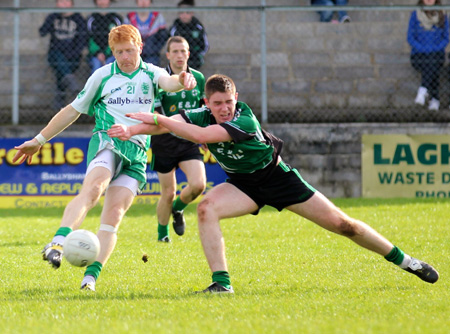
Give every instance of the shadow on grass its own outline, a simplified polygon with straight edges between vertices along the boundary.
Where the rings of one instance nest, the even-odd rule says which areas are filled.
[[[36,242],[34,241],[27,242],[19,241],[16,241],[12,242],[8,242],[0,243],[0,247],[18,247],[31,246],[35,246],[36,244]]]
[[[68,301],[121,301],[144,300],[173,300],[171,301],[184,300],[187,298],[229,298],[241,297],[245,298],[250,296],[263,298],[268,296],[287,297],[315,298],[319,295],[324,297],[332,295],[349,297],[369,294],[388,293],[397,293],[400,291],[409,291],[414,292],[416,288],[412,285],[382,285],[370,287],[364,286],[356,287],[352,284],[340,286],[301,286],[271,285],[270,290],[258,288],[246,287],[242,287],[236,290],[235,294],[199,294],[195,293],[196,289],[185,291],[175,290],[162,295],[160,291],[150,292],[133,292],[113,294],[110,290],[93,292],[91,291],[84,291],[61,287],[52,289],[46,288],[25,289],[18,293],[17,291],[5,291],[3,300],[24,302],[28,301],[45,300],[47,303],[49,300]]]
[[[42,288],[26,289],[19,292],[15,291],[6,291],[0,300],[9,301],[32,302],[42,300],[48,303],[50,300],[67,301],[121,301],[144,300],[182,300],[193,297],[233,297],[233,294],[197,294],[194,289],[187,291],[171,291],[171,293],[161,294],[161,292],[155,291],[155,293],[147,292],[136,292],[130,291],[127,293],[114,294],[109,291],[96,291],[98,292],[77,290],[74,288],[65,288],[63,287],[51,289],[44,287]]]
[[[387,199],[383,198],[366,199],[358,198],[335,198],[330,200],[340,208],[361,207],[376,207],[384,205],[395,206],[400,206],[418,204],[450,204],[450,199],[422,198],[391,198]],[[11,217],[62,217],[65,208],[31,208],[22,210],[14,209],[0,209],[0,217],[6,218]],[[126,216],[134,217],[144,215],[156,215],[156,205],[140,204],[133,204],[126,214]],[[88,212],[88,215],[100,215],[102,209],[102,205],[98,205]],[[196,214],[197,202],[187,207],[185,211]],[[276,211],[274,208],[267,206],[263,209]]]

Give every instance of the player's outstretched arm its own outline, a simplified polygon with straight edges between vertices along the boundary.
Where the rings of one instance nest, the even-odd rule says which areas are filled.
[[[195,88],[197,84],[195,77],[190,73],[184,71],[179,74],[180,75],[162,76],[160,77],[158,83],[161,88],[165,91],[170,92],[176,92],[182,90],[191,90]]]
[[[167,129],[171,132],[187,140],[197,143],[204,144],[231,141],[232,139],[226,130],[221,125],[211,125],[205,128],[192,124],[186,122],[181,115],[175,115],[171,117],[167,117],[163,115],[158,114],[136,113],[132,113],[125,116],[144,122],[143,123],[156,125],[156,124]]]
[[[137,125],[129,126],[119,124],[115,124],[106,132],[111,138],[116,137],[121,140],[125,141],[129,140],[132,136],[142,134],[158,135],[170,132],[168,129],[154,125],[151,125],[146,123],[142,123]]]
[[[31,164],[33,155],[38,152],[42,145],[47,141],[54,137],[65,129],[77,119],[81,115],[70,105],[68,105],[59,112],[53,117],[45,128],[41,131],[39,135],[32,139],[27,141],[20,145],[14,148],[18,150],[13,158],[14,163],[18,161],[22,164],[26,159],[28,164]]]

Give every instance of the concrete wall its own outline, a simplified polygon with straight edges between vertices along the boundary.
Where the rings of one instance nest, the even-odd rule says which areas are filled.
[[[261,0],[196,0],[196,6],[257,6],[261,4]],[[266,5],[271,6],[310,6],[310,0],[266,0]],[[20,7],[52,7],[55,1],[53,0],[20,0]],[[393,5],[392,0],[351,0],[348,5],[387,5]],[[152,6],[169,6],[176,5],[180,0],[152,0]],[[135,0],[112,0],[112,7],[122,7],[135,5]],[[93,0],[74,0],[75,6],[78,7],[89,7],[93,5]],[[414,5],[418,2],[414,0],[396,0],[394,5]],[[13,7],[14,3],[14,0],[2,0],[0,3],[0,7]],[[444,5],[449,3],[442,1]]]
[[[270,122],[333,121],[333,115],[340,116],[361,108],[376,109],[377,114],[392,114],[391,109],[413,107],[414,95],[420,83],[418,76],[409,64],[409,47],[406,41],[406,32],[410,11],[349,11],[353,22],[349,24],[325,24],[318,22],[318,15],[313,11],[277,11],[267,12],[267,91]],[[202,70],[206,76],[216,73],[228,74],[235,80],[242,98],[258,113],[261,105],[261,92],[260,15],[259,11],[203,11],[196,14],[206,27],[211,47]],[[51,97],[54,79],[46,61],[48,38],[40,38],[37,31],[47,13],[23,12],[20,19],[20,87],[21,91],[20,102],[21,110],[47,108]],[[4,65],[0,71],[0,108],[7,108],[11,102],[12,55],[13,45],[12,14],[0,11],[0,60]],[[197,6],[256,6],[260,4],[260,0],[197,0]],[[266,0],[267,5],[308,6],[309,0]],[[22,7],[53,7],[54,0],[21,0]],[[163,6],[176,7],[177,0],[155,0],[154,8]],[[77,8],[92,7],[92,0],[75,0]],[[113,7],[134,6],[134,0],[115,1]],[[176,17],[176,11],[165,11],[164,15],[169,26]],[[368,5],[368,0],[351,1],[351,5]],[[449,98],[445,93],[440,104],[448,106]],[[414,5],[416,1],[398,1],[398,5],[403,4]],[[386,5],[389,1],[376,1],[369,4]],[[366,114],[361,121],[368,121]],[[87,72],[87,64],[83,64]],[[318,118],[318,111],[322,112]]]
[[[340,124],[276,124],[266,126],[270,131],[285,141],[282,155],[285,161],[297,168],[305,179],[312,185],[329,197],[361,197],[361,138],[363,134],[407,134],[411,135],[432,134],[450,134],[450,123],[437,124],[433,123],[410,123],[406,124],[390,123],[342,123]]]
[[[314,187],[329,197],[361,197],[361,135],[366,134],[409,134],[413,135],[426,134],[450,134],[450,124],[416,123],[403,124],[389,123],[348,123],[346,124],[272,124],[265,128],[285,141],[282,155],[283,159],[292,166],[298,169],[304,178]],[[29,138],[34,136],[41,130],[42,126],[13,127],[0,126],[0,130],[3,137],[20,137]],[[90,137],[92,126],[74,124],[60,135],[66,137]]]
[[[353,22],[348,25],[319,24],[316,12],[268,12],[267,25],[269,121],[296,122],[299,113],[310,113],[312,122],[318,113],[328,116],[350,110],[363,114],[366,110],[389,122],[395,108],[408,107],[412,104],[419,80],[409,64],[409,49],[405,39],[409,11],[349,12]],[[266,127],[285,141],[283,158],[299,170],[308,182],[330,197],[359,197],[361,193],[361,134],[369,133],[449,134],[448,123],[371,124],[363,123],[323,124],[270,124]],[[216,72],[228,74],[235,79],[242,100],[248,102],[256,112],[260,105],[260,92],[259,15],[252,12],[223,11],[219,12],[202,12],[197,15],[206,26],[211,45],[203,71],[207,76]],[[53,77],[46,62],[47,40],[39,37],[37,31],[46,14],[25,12],[21,17],[21,93],[21,109],[31,109],[30,113],[50,99]],[[9,108],[11,90],[13,37],[11,12],[0,12],[0,60],[3,65],[0,69],[0,108]],[[43,127],[39,125],[23,127],[0,127],[3,137],[32,137]],[[259,6],[260,0],[197,0],[197,6]],[[74,124],[62,136],[89,136],[92,126]],[[266,5],[309,6],[309,0],[267,0]],[[53,0],[21,0],[22,7],[52,7]],[[390,5],[392,1],[382,0],[378,1],[359,0],[351,1],[351,5]],[[154,6],[175,6],[178,0],[154,0]],[[134,6],[134,0],[118,0],[112,7]],[[92,0],[74,0],[77,7],[92,6]],[[171,24],[177,12],[166,12],[166,21]],[[400,0],[395,5],[415,5],[416,1]],[[13,6],[14,0],[2,0],[0,7]],[[417,109],[411,109],[412,118],[417,117]],[[447,110],[438,113],[445,116]]]

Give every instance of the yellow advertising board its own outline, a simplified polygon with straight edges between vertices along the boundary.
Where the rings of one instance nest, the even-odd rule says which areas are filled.
[[[9,208],[23,209],[50,208],[62,208],[66,206],[75,196],[65,195],[67,196],[0,196],[0,209]],[[139,195],[134,198],[133,204],[145,204],[154,205],[158,202],[159,196],[153,195]],[[104,197],[101,197],[100,202],[103,206]]]
[[[450,135],[362,135],[362,193],[363,197],[373,198],[377,197],[382,198],[404,197],[413,198],[450,198]]]
[[[47,143],[35,155],[31,164],[21,163],[23,164],[13,163],[12,160],[17,151],[14,147],[27,140],[23,138],[0,138],[0,208],[14,208],[18,209],[35,208],[48,208],[65,207],[70,200],[79,193],[85,176],[87,149],[90,138],[70,138],[58,137]],[[150,168],[152,153],[149,149],[146,173],[147,177],[147,182],[140,195],[136,196],[134,203],[155,205],[160,195],[160,186],[157,173]],[[203,159],[207,176],[206,191],[225,180],[226,176],[220,166],[210,152],[200,149],[199,152],[203,154]],[[178,168],[176,174],[178,194],[188,184],[185,174]]]

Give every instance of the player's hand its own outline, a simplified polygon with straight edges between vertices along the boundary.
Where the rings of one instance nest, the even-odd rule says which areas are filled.
[[[185,71],[182,71],[179,75],[180,84],[184,86],[184,90],[191,90],[195,88],[197,84],[195,77],[192,74]]]
[[[28,164],[31,164],[33,155],[37,152],[38,152],[41,147],[41,146],[34,137],[32,140],[27,141],[20,145],[14,147],[18,150],[12,160],[13,163],[15,163],[19,160],[19,164],[23,163],[26,159]]]
[[[130,129],[126,126],[121,124],[114,124],[108,131],[107,129],[107,133],[109,137],[115,137],[123,141],[125,141],[129,140],[132,136]]]
[[[138,120],[144,123],[148,124],[155,125],[155,122],[153,116],[156,114],[151,113],[147,113],[140,112],[136,113],[132,113],[126,114],[126,116],[133,119]]]

